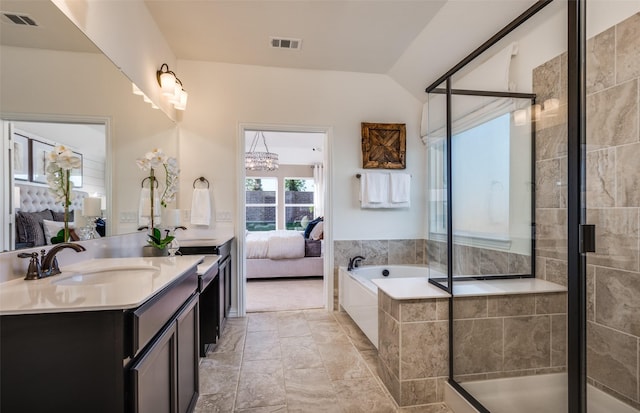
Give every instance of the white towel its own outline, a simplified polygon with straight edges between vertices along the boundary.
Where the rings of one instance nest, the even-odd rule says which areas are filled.
[[[191,212],[191,224],[196,225],[209,225],[211,218],[211,208],[210,201],[209,192],[208,188],[195,188],[193,194]]]
[[[390,181],[390,191],[391,195],[390,199],[392,204],[406,203],[410,203],[410,186],[411,178],[410,174],[404,173],[392,173]]]
[[[366,173],[361,176],[361,188],[362,194],[361,199],[364,204],[376,204],[387,203],[389,199],[389,173]]]
[[[150,189],[145,187],[146,188],[141,188],[139,201],[138,222],[138,226],[145,226],[150,225],[150,211],[151,207],[150,198]],[[154,191],[154,226],[155,226],[161,223],[161,207],[159,198],[158,191]]]

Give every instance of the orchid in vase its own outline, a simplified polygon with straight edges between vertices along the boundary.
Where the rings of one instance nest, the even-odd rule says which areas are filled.
[[[144,171],[149,173],[148,177],[149,181],[149,217],[150,217],[148,229],[149,233],[149,244],[159,249],[163,249],[175,238],[165,231],[165,237],[162,237],[160,230],[155,225],[156,208],[165,207],[176,198],[178,182],[179,170],[176,158],[167,156],[161,149],[154,149],[146,153],[145,156],[136,160],[138,167]],[[165,184],[161,186],[156,171],[162,171],[165,179]],[[161,191],[161,195],[158,198],[155,191]],[[156,200],[159,200],[160,205],[156,205]]]
[[[68,242],[70,238],[69,219],[69,208],[71,205],[72,195],[72,186],[70,178],[72,169],[76,169],[81,168],[82,164],[80,157],[74,155],[70,149],[62,145],[58,145],[47,155],[46,178],[50,188],[57,202],[62,202],[64,209],[64,228],[60,230],[56,236],[51,239],[52,243]]]

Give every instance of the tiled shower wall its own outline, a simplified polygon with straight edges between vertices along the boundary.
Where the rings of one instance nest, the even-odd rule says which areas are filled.
[[[596,253],[588,254],[587,285],[588,289],[587,372],[589,383],[640,409],[640,266],[639,253],[640,231],[640,133],[639,129],[640,87],[640,14],[636,14],[588,40],[587,49],[587,223],[596,225]],[[560,98],[561,106],[557,112],[543,117],[536,125],[537,276],[566,285],[566,232],[566,183],[567,157],[566,89],[567,55],[563,54],[536,68],[533,73],[534,89],[540,103],[551,97]]]

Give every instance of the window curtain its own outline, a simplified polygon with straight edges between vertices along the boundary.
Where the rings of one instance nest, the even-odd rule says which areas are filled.
[[[313,164],[314,181],[315,185],[314,196],[314,213],[315,217],[320,217],[324,216],[324,168],[322,164]]]

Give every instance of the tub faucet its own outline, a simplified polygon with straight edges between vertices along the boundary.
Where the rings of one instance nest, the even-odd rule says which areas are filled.
[[[354,269],[359,267],[361,264],[362,260],[365,260],[365,257],[361,256],[356,256],[354,257],[349,259],[348,267],[348,271],[350,271]]]
[[[62,243],[53,246],[46,254],[44,248],[41,252],[41,262],[38,266],[38,254],[35,252],[30,254],[26,253],[19,254],[18,256],[22,258],[31,258],[31,259],[25,280],[33,280],[47,277],[61,273],[56,257],[56,254],[63,249],[69,248],[73,249],[77,252],[81,252],[87,250],[82,245],[71,243]]]

